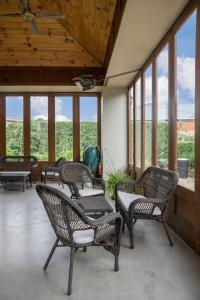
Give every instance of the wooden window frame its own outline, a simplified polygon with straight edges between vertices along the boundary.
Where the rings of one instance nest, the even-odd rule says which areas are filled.
[[[27,92],[23,93],[19,92],[7,92],[5,93],[0,93],[0,141],[1,139],[0,148],[0,156],[6,156],[6,96],[23,96],[23,125],[24,133],[23,131],[24,139],[24,155],[31,155],[30,118],[31,111],[30,110],[30,100],[31,96],[48,96],[48,161],[39,161],[40,166],[44,163],[50,163],[50,164],[55,162],[55,96],[71,96],[73,100],[72,99],[73,111],[73,161],[80,162],[80,97],[97,97],[97,143],[101,150],[101,93],[81,93],[73,92],[69,93],[37,92]]]

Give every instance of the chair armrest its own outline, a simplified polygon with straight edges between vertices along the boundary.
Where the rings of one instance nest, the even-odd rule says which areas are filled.
[[[69,188],[71,192],[73,198],[74,197],[77,199],[81,198],[80,197],[79,191],[77,185],[73,182],[68,181],[64,181],[62,180],[63,183],[67,185],[68,185]]]
[[[140,198],[136,200],[135,200],[130,204],[129,209],[129,214],[138,214],[142,215],[142,211],[143,212],[146,214],[152,215],[155,208],[155,207],[159,207],[161,211],[162,215],[167,205],[167,201],[164,200],[159,198]]]
[[[126,181],[122,182],[118,182],[115,187],[115,191],[117,196],[117,192],[120,191],[126,192],[129,193],[134,193],[135,191],[135,187],[137,182],[135,181]]]
[[[100,185],[105,192],[105,180],[102,178],[98,178],[94,177],[92,180],[93,187],[95,185]]]
[[[53,165],[43,165],[42,167],[42,171],[44,171],[49,168],[54,167]]]
[[[96,227],[106,224],[110,223],[114,223],[114,221],[120,220],[120,224],[122,220],[122,219],[121,215],[119,213],[115,212],[110,212],[112,213],[106,214],[103,216],[99,218],[94,220],[88,219],[88,224],[94,227]]]

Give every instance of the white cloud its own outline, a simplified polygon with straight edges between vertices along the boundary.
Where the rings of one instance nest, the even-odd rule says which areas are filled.
[[[158,76],[158,100],[159,104],[164,104],[168,103],[168,77],[164,76],[160,76],[159,78]]]
[[[31,97],[31,110],[32,114],[37,114],[41,116],[44,116],[46,119],[48,115],[48,97],[44,96],[37,96],[35,97]],[[35,120],[35,115],[34,118]]]
[[[40,119],[44,120],[48,120],[48,117],[44,115],[36,115],[36,117],[35,115],[33,119],[35,120]]]
[[[145,103],[148,104],[148,103],[152,103],[152,76],[149,76],[145,78]]]
[[[56,121],[71,121],[71,119],[68,119],[67,116],[60,114],[56,114]]]
[[[177,83],[180,88],[188,91],[190,96],[193,98],[194,98],[195,94],[195,58],[189,57],[178,57],[177,60]]]
[[[157,60],[158,70],[165,74],[169,73],[168,72],[168,48],[165,48],[159,55]]]

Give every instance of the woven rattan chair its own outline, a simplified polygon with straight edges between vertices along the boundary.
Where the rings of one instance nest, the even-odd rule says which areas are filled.
[[[48,215],[57,238],[46,262],[43,269],[46,270],[56,247],[67,246],[71,248],[67,295],[71,295],[72,286],[73,264],[75,252],[80,248],[87,249],[88,246],[102,246],[114,255],[115,259],[114,270],[119,271],[118,259],[120,248],[121,217],[119,213],[113,213],[107,214],[100,218],[95,220],[87,217],[80,205],[79,202],[74,199],[72,200],[60,191],[45,184],[38,184],[36,187],[37,192],[43,202],[45,208]]]
[[[148,167],[138,181],[134,182],[129,181],[129,182],[120,183],[116,185],[116,211],[119,211],[123,218],[123,231],[125,223],[126,224],[130,234],[130,248],[133,249],[134,247],[134,226],[135,222],[139,219],[149,219],[161,221],[164,226],[170,245],[173,246],[172,240],[167,229],[165,221],[163,217],[164,212],[167,206],[168,201],[173,192],[174,192],[178,182],[178,177],[176,173],[168,170],[156,167]]]
[[[76,198],[77,199],[81,197],[93,196],[100,195],[104,195],[105,193],[105,183],[104,179],[100,178],[97,178],[93,176],[89,168],[85,165],[81,163],[71,162],[66,162],[61,166],[60,171],[60,175],[61,181],[69,186],[71,192],[72,198]],[[86,187],[90,184],[90,188]]]
[[[41,182],[46,184],[48,179],[52,180],[56,180],[60,186],[60,179],[59,172],[60,168],[65,161],[65,159],[66,158],[62,157],[58,159],[54,165],[50,166],[51,165],[43,166],[41,174]]]

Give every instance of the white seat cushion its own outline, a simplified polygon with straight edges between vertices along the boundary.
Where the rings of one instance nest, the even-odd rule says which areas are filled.
[[[59,173],[51,172],[47,172],[47,176],[54,176],[58,177],[59,175]],[[45,176],[45,172],[42,172],[42,175]]]
[[[103,195],[104,193],[104,191],[102,190],[94,189],[90,189],[84,188],[86,189],[80,189],[79,192],[80,196],[83,197],[92,196],[99,195]]]
[[[131,203],[136,200],[143,198],[147,198],[142,195],[137,194],[133,194],[120,191],[118,191],[118,197],[120,201],[123,205],[126,210],[128,210]],[[157,207],[156,206],[153,212],[153,215],[156,216],[162,215],[161,214],[161,210]],[[137,206],[136,204],[136,209],[140,209],[140,204],[138,204]]]
[[[85,230],[80,230],[74,231],[73,236],[74,242],[77,244],[85,244],[90,243],[94,241],[94,230],[92,229],[87,229]]]

